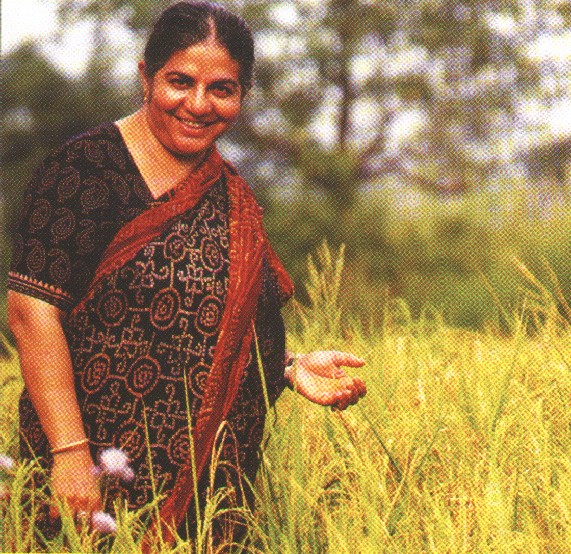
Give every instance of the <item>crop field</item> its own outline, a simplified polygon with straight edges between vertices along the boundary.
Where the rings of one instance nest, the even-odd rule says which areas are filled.
[[[402,302],[386,302],[384,324],[374,331],[363,329],[344,316],[339,304],[342,257],[335,260],[322,249],[320,263],[311,265],[307,289],[313,305],[306,309],[296,304],[289,310],[289,348],[298,352],[332,348],[350,351],[365,358],[368,364],[355,372],[367,382],[368,394],[357,404],[340,413],[312,404],[291,390],[284,391],[267,421],[263,465],[253,486],[257,497],[256,511],[246,514],[250,522],[249,552],[296,554],[417,553],[562,553],[571,551],[571,336],[566,320],[566,305],[558,302],[556,282],[544,286],[521,266],[529,292],[519,309],[504,313],[504,325],[477,332],[450,328],[429,310],[413,321]],[[3,493],[0,502],[0,551],[37,551],[38,547],[21,502],[23,488],[34,469],[17,461],[17,399],[21,385],[15,352],[7,345],[1,364],[0,452],[16,458],[15,468],[0,472]],[[93,551],[138,552],[142,531],[142,514],[119,511],[114,542],[64,518],[64,533],[47,547],[52,551],[89,552]],[[223,491],[214,495],[204,511],[200,537],[194,545],[180,541],[171,552],[209,552],[209,529]],[[238,546],[227,545],[221,552],[241,551]],[[165,551],[157,541],[157,552]]]

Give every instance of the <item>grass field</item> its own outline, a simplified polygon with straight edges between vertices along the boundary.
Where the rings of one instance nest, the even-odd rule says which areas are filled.
[[[252,552],[295,554],[418,553],[563,553],[571,551],[571,337],[557,301],[557,286],[542,286],[521,266],[522,276],[527,278],[528,292],[519,311],[504,312],[503,334],[493,329],[477,332],[448,328],[436,315],[427,313],[413,322],[404,305],[394,300],[382,308],[386,311],[383,327],[366,333],[343,317],[339,304],[342,257],[335,260],[322,249],[320,264],[311,266],[308,290],[314,304],[308,310],[295,305],[288,315],[290,322],[289,348],[299,352],[332,348],[348,350],[367,359],[367,365],[356,373],[367,381],[368,395],[356,405],[338,413],[312,404],[290,390],[284,392],[267,424],[263,465],[256,482],[257,510],[251,515]],[[32,534],[25,524],[19,494],[32,469],[21,466],[0,476],[11,489],[11,497],[0,502],[0,549],[6,551],[34,550]],[[20,383],[15,355],[9,352],[1,364],[0,452],[16,454],[16,406]],[[113,552],[137,552],[141,533],[138,514],[121,513]],[[102,538],[68,524],[68,542],[71,551],[90,552]],[[172,552],[208,552],[208,520],[216,515],[215,497],[205,513],[204,538],[196,547],[180,542]],[[52,551],[62,551],[62,537],[54,543]]]

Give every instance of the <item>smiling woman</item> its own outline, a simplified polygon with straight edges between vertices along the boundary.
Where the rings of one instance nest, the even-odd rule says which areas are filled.
[[[147,76],[144,62],[141,63],[140,69],[145,85],[145,95],[148,99],[147,104],[147,116],[153,133],[167,150],[186,159],[204,152],[211,144],[235,122],[240,112],[242,95],[238,80],[239,64],[231,58],[226,49],[218,44],[213,37],[207,41],[174,54],[165,65],[151,78]]]
[[[364,362],[348,353],[316,352],[296,357],[295,363],[286,370],[285,333],[280,307],[293,293],[291,281],[266,238],[259,207],[249,187],[216,151],[215,142],[238,118],[243,98],[251,85],[253,50],[252,34],[240,18],[211,4],[182,2],[167,9],[155,24],[139,68],[145,93],[145,104],[135,113],[115,123],[106,123],[70,140],[46,159],[30,183],[9,278],[9,324],[16,338],[25,385],[20,404],[21,446],[23,458],[37,458],[51,473],[51,490],[77,513],[87,514],[122,498],[132,510],[148,504],[158,490],[165,496],[143,544],[148,551],[157,531],[170,543],[178,532],[196,534],[196,506],[204,507],[214,446],[221,442],[221,464],[215,472],[215,487],[229,487],[228,507],[252,504],[253,497],[243,478],[253,483],[259,463],[259,450],[268,404],[273,404],[288,383],[312,402],[343,409],[366,394],[363,381],[347,376],[340,366],[361,366]],[[92,463],[110,448],[124,450],[133,467],[132,482],[109,481],[104,497]],[[215,523],[212,532],[217,543],[232,541],[246,532],[245,523],[229,512]],[[38,524],[45,537],[55,530],[51,516],[44,510]]]
[[[159,196],[171,187],[190,170],[204,160],[217,138],[229,129],[239,116],[243,94],[239,79],[239,65],[217,41],[211,36],[205,41],[174,53],[165,64],[153,75],[149,75],[146,62],[140,62],[139,68],[144,88],[145,102],[143,108],[131,116],[120,121],[118,125],[144,179],[155,197]],[[168,164],[170,171],[164,172]]]

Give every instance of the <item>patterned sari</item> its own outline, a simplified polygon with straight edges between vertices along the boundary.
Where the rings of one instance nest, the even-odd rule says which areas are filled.
[[[258,449],[262,436],[266,408],[263,385],[272,404],[285,386],[283,377],[284,331],[279,309],[292,292],[292,284],[268,242],[262,225],[260,209],[247,185],[214,149],[204,163],[165,200],[150,206],[122,225],[102,253],[89,285],[69,312],[64,328],[71,354],[77,394],[93,456],[110,447],[121,448],[130,456],[136,477],[132,483],[112,482],[107,492],[109,505],[116,498],[125,498],[132,509],[146,505],[156,493],[164,495],[159,518],[154,520],[144,542],[147,548],[159,529],[165,541],[173,541],[175,529],[194,524],[193,490],[197,486],[200,504],[204,506],[210,462],[217,434],[221,431],[221,471],[217,472],[216,486],[233,486],[236,504],[249,504],[251,497],[241,498],[244,475],[253,483],[259,462]],[[40,457],[48,467],[51,463],[47,442],[25,390],[20,404],[23,455]],[[11,288],[29,293],[33,280],[13,271]],[[258,345],[262,360],[260,365],[256,355]]]

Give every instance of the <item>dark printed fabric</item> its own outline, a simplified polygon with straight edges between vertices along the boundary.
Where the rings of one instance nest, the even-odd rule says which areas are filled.
[[[20,226],[14,237],[14,248],[8,283],[8,288],[36,297],[67,311],[82,298],[105,249],[119,229],[153,203],[153,198],[126,146],[117,127],[111,123],[107,123],[73,139],[49,156],[39,168],[26,191]],[[156,200],[163,201],[169,197],[170,191]]]
[[[130,508],[138,508],[152,500],[154,490],[168,495],[180,468],[189,457],[189,421],[193,425],[200,406],[205,380],[212,362],[228,285],[228,199],[225,183],[222,179],[213,185],[194,208],[172,222],[167,230],[140,250],[134,258],[104,279],[83,307],[67,320],[64,328],[70,349],[78,398],[94,458],[107,447],[122,448],[131,458],[136,477],[131,483],[113,482],[108,492],[108,510],[116,498],[126,499]],[[256,359],[256,347],[254,343],[236,400],[229,413],[222,451],[223,466],[215,477],[218,485],[228,484],[235,488],[237,504],[252,500],[238,493],[245,485],[239,482],[244,474],[253,483],[259,463],[258,450],[262,436],[266,410],[261,378]],[[274,403],[284,387],[283,370],[285,335],[276,280],[268,264],[264,264],[263,288],[258,304],[256,330],[270,403]],[[20,402],[22,449],[23,457],[38,456],[47,468],[51,465],[48,444],[26,390]],[[199,498],[204,503],[209,473],[208,468],[200,484]],[[81,288],[70,286],[60,289],[79,301]],[[43,282],[44,274],[36,273],[36,282]],[[148,463],[148,443],[152,459],[152,469]],[[73,264],[73,250],[67,254]],[[21,279],[10,283],[32,282]]]

